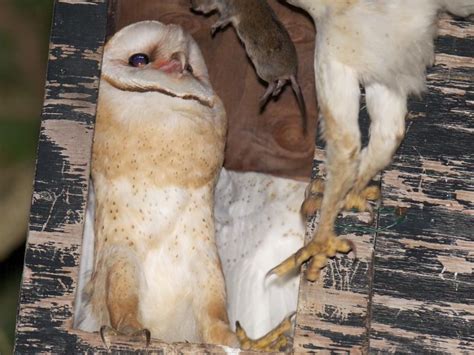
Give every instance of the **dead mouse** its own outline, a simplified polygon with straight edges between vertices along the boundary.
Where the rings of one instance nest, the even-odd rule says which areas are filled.
[[[304,99],[299,85],[296,79],[297,69],[297,56],[295,47],[288,33],[271,8],[265,0],[191,0],[191,7],[195,11],[207,14],[217,10],[221,16],[211,29],[212,36],[217,30],[225,27],[231,23],[235,28],[240,39],[244,44],[246,51],[252,62],[259,77],[269,84],[266,91],[260,100],[260,108],[263,109],[269,98],[278,96],[282,89],[289,80],[296,97],[302,118],[303,131],[306,135],[307,128],[307,118]]]

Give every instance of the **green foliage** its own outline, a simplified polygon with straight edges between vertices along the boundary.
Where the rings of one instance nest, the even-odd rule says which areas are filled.
[[[36,17],[38,21],[49,19],[52,12],[53,2],[52,0],[8,0],[14,7],[16,9],[20,12],[26,16],[30,16]]]
[[[24,70],[26,66],[37,68],[45,68],[53,4],[53,0],[0,0],[0,11],[6,11],[6,17],[12,20],[1,24],[0,35],[0,174],[23,161],[30,161],[34,163],[39,128],[40,102],[43,94],[41,88],[44,83],[40,83],[41,75],[39,74],[34,78],[29,77],[28,70]],[[14,337],[16,312],[23,259],[23,250],[15,252],[8,260],[0,262],[0,355],[12,353]],[[40,43],[41,49],[29,47],[29,52],[24,50],[25,44],[24,40],[29,40],[33,43]],[[27,25],[29,31],[22,32],[17,30]],[[35,38],[24,38],[24,33]],[[2,186],[2,188],[11,188],[11,186]],[[0,204],[2,201],[0,190]],[[18,208],[16,205],[10,208]]]
[[[38,136],[39,120],[23,119],[8,120],[0,118],[0,166],[7,163],[26,160],[32,160],[35,155],[36,147]]]
[[[15,60],[14,54],[16,50],[14,42],[11,36],[8,32],[4,31],[0,31],[0,82],[5,89],[8,89],[17,84],[18,84],[19,79],[17,75],[20,71],[19,67]]]

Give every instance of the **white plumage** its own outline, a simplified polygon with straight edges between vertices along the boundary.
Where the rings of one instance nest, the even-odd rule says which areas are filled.
[[[269,270],[275,265],[302,246],[304,241],[305,225],[300,213],[300,208],[307,183],[253,172],[235,172],[222,169],[216,189],[215,208],[216,241],[223,268],[227,291],[228,313],[231,325],[239,321],[252,339],[262,336],[279,324],[281,320],[296,311],[299,281],[299,275],[294,274],[281,279],[273,278],[265,279]]]
[[[307,183],[253,172],[238,172],[222,169],[217,184],[215,194],[214,217],[216,232],[216,241],[225,279],[227,292],[227,307],[230,323],[233,329],[236,321],[240,322],[251,338],[261,337],[278,325],[282,319],[296,311],[299,285],[299,275],[293,274],[281,279],[273,278],[266,279],[267,272],[276,264],[303,245],[305,228],[300,212],[300,206]],[[94,194],[91,188],[85,226],[78,290],[82,290],[90,278],[93,265],[93,250],[94,232],[92,226],[94,211]],[[87,331],[95,331],[100,327],[96,320],[82,308],[81,291],[76,295],[76,321],[82,319],[76,325]]]
[[[81,276],[75,318],[75,325],[87,331],[101,330],[102,337],[115,332],[130,335],[151,333],[152,337],[168,341],[193,341],[238,346],[237,336],[230,328],[226,312],[225,286],[215,243],[213,216],[214,185],[223,162],[226,125],[226,116],[222,104],[211,88],[203,58],[195,41],[178,26],[149,21],[128,26],[117,33],[105,46],[91,169],[93,181],[85,224],[85,230]]]

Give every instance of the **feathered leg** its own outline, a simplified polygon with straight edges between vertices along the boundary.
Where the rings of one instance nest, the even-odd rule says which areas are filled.
[[[144,328],[139,320],[139,307],[138,286],[139,274],[138,265],[133,254],[121,247],[117,246],[110,249],[106,263],[101,270],[104,274],[107,287],[105,298],[105,303],[108,313],[110,321],[110,325],[106,324],[101,327],[100,331],[101,337],[106,347],[110,347],[108,338],[112,335],[125,335],[133,337],[144,337],[147,347],[150,341],[150,331]],[[99,285],[95,285],[95,287],[104,287]]]
[[[407,99],[405,94],[391,90],[383,85],[376,83],[366,86],[366,96],[367,108],[371,119],[369,144],[361,152],[357,178],[353,188],[347,195],[344,202],[343,209],[348,210],[368,211],[373,212],[368,200],[376,200],[380,198],[380,192],[377,186],[366,186],[375,175],[389,164],[404,135]],[[320,209],[324,184],[319,180],[315,180],[309,187],[302,208],[302,213],[306,216],[314,214]]]
[[[376,174],[390,163],[393,156],[404,136],[405,130],[405,119],[407,111],[407,99],[405,94],[394,91],[381,84],[373,84],[366,87],[366,98],[368,111],[371,119],[370,134],[370,138],[368,146],[362,150],[357,178],[353,188],[346,200],[346,204],[350,203],[350,198],[360,196],[370,181]]]
[[[357,174],[360,149],[360,132],[358,124],[358,117],[360,92],[358,79],[355,70],[332,59],[324,53],[320,53],[320,57],[315,59],[316,85],[319,103],[323,121],[323,136],[326,142],[326,160],[327,178],[324,189],[324,195],[322,200],[320,221],[317,231],[311,242],[271,271],[271,272],[281,276],[313,257],[307,271],[307,278],[315,281],[318,277],[321,269],[326,265],[328,257],[332,257],[338,252],[346,253],[352,249],[352,245],[349,241],[335,238],[334,225],[337,216],[344,202],[344,198],[353,185]]]

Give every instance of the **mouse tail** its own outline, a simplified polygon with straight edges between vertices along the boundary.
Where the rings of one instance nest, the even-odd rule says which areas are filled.
[[[307,126],[307,116],[306,107],[303,95],[299,85],[294,74],[293,76],[290,76],[291,85],[296,97],[301,114],[302,124],[304,136],[305,134],[306,136],[308,127]]]

